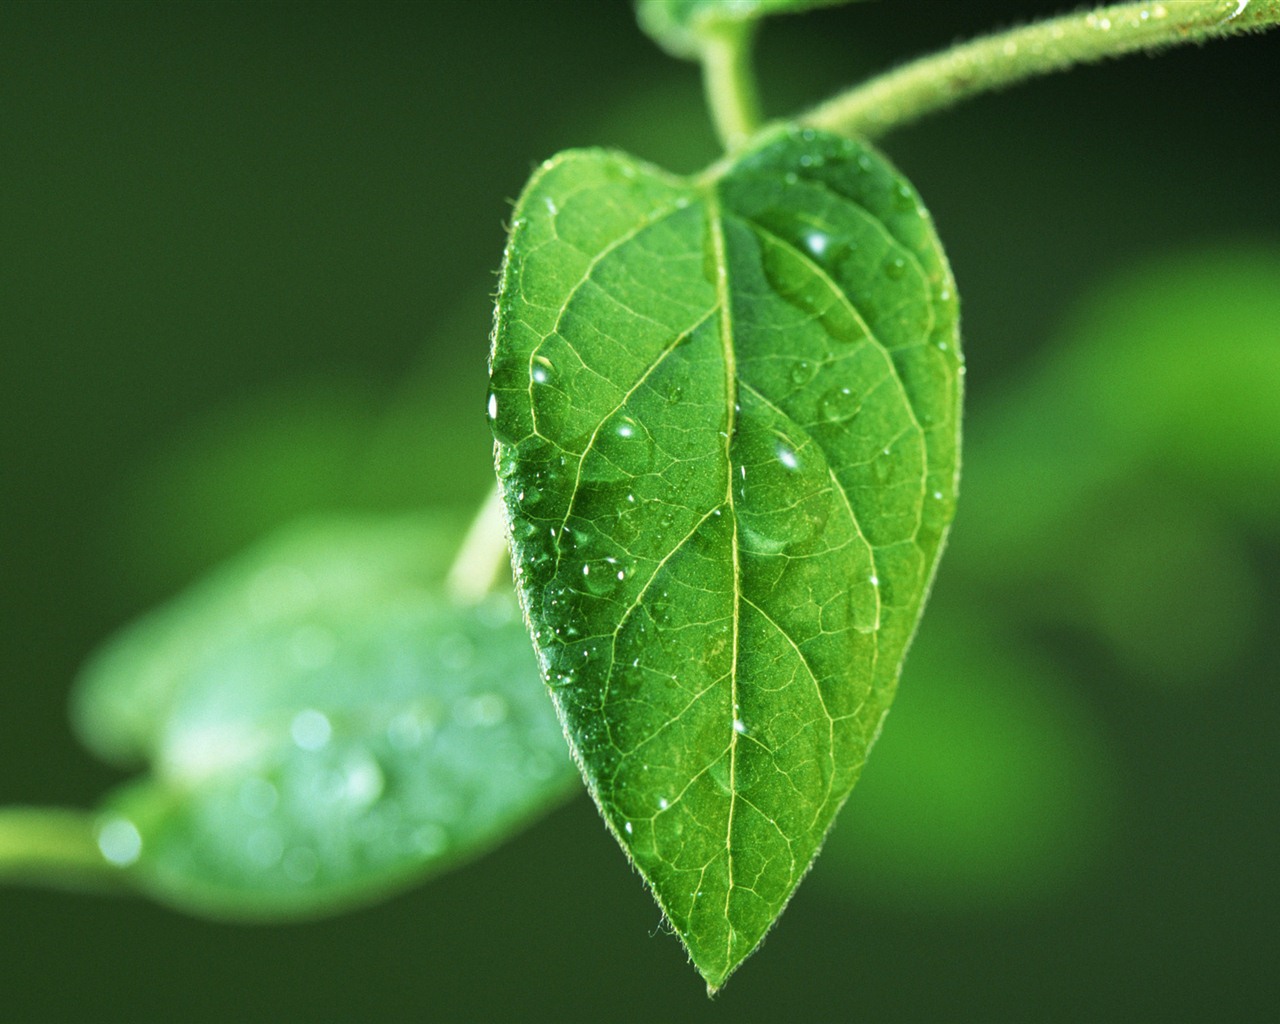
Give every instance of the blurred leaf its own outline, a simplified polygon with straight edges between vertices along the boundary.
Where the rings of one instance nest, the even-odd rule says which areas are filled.
[[[205,415],[162,442],[160,449],[120,484],[109,509],[111,562],[130,566],[118,583],[147,598],[172,592],[233,553],[300,516],[341,511],[399,511],[407,508],[470,509],[491,485],[491,437],[483,416],[485,343],[491,317],[491,299],[479,291],[474,302],[466,303],[439,325],[439,345],[448,355],[430,354],[388,401],[363,384],[316,381],[253,395]]]
[[[698,60],[705,39],[718,33],[739,28],[771,15],[802,12],[816,8],[847,3],[854,0],[637,0],[637,15],[640,25],[661,47],[674,56]]]
[[[1148,678],[1185,684],[1224,680],[1259,620],[1260,594],[1239,519],[1280,537],[1280,252],[1246,248],[1169,257],[1113,279],[1087,299],[1044,364],[1026,381],[1009,389],[999,409],[971,418],[963,509],[949,552],[951,574],[983,582],[985,598],[1002,597],[1011,614],[1025,619],[1029,614],[1076,624],[1103,638],[1125,665]]]
[[[492,436],[484,415],[485,386],[488,340],[492,327],[492,281],[488,285],[460,295],[457,306],[436,317],[432,326],[432,343],[423,349],[414,366],[405,374],[375,421],[361,452],[354,489],[366,507],[389,510],[419,507],[473,509],[492,487]]]
[[[491,398],[503,491],[513,524],[521,590],[549,682],[603,816],[636,864],[709,984],[716,988],[759,942],[798,884],[859,771],[890,700],[954,504],[958,454],[959,359],[955,299],[949,271],[926,212],[911,187],[873,151],[850,141],[808,132],[776,132],[716,176],[680,180],[618,153],[572,151],[544,164],[518,203],[498,305]]]
[[[369,388],[355,383],[315,382],[251,395],[204,415],[160,441],[157,451],[120,484],[109,511],[110,546],[117,551],[116,560],[130,568],[122,581],[147,597],[172,592],[212,566],[284,524],[303,516],[350,506],[354,499],[353,472],[363,465],[363,452],[377,408]]]
[[[1064,344],[1076,348],[1073,389],[1088,401],[1082,411],[1115,437],[1132,441],[1153,465],[1180,474],[1191,484],[1273,531],[1280,529],[1280,335],[1280,250],[1244,249],[1189,254],[1161,261],[1110,283],[1088,305]]]
[[[1130,672],[1160,683],[1188,685],[1223,682],[1249,644],[1259,619],[1260,590],[1246,545],[1212,504],[1190,502],[1146,476],[1085,512],[1057,551],[1046,555],[1028,575],[1055,596],[1051,604],[1058,619],[1083,626],[1105,640]]]
[[[1061,533],[1089,507],[1129,481],[1143,481],[1151,469],[1196,491],[1220,508],[1235,510],[1273,534],[1280,526],[1280,357],[1280,253],[1265,248],[1180,255],[1114,279],[1088,300],[1043,366],[990,414],[974,417],[966,429],[972,447],[966,470],[965,552],[952,556],[969,567],[1000,576],[1010,564],[1030,562],[1059,547]]]
[[[324,913],[384,895],[401,885],[485,850],[573,791],[576,777],[511,594],[493,595],[475,607],[458,607],[443,596],[441,580],[459,535],[434,519],[334,520],[294,527],[261,545],[111,643],[87,670],[79,689],[76,718],[91,745],[112,757],[147,756],[152,774],[107,800],[100,837],[102,849],[157,899],[216,916],[267,918]]]
[[[970,911],[1014,906],[1061,887],[1096,854],[1107,828],[1114,778],[1100,735],[1072,695],[1072,686],[1042,661],[1011,647],[944,590],[930,608],[929,623],[913,646],[889,726],[876,746],[875,756],[850,805],[829,838],[815,873],[819,883],[866,901],[938,911]]]

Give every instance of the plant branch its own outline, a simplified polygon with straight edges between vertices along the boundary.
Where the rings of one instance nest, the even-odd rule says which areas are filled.
[[[0,809],[0,884],[39,884],[72,889],[101,889],[114,887],[119,881],[119,870],[105,859],[96,841],[93,816],[84,812],[52,808],[17,807]]]
[[[756,85],[750,59],[755,27],[749,23],[731,23],[704,38],[701,54],[705,93],[718,136],[726,150],[736,149],[759,129],[759,113]]]
[[[448,573],[446,583],[449,593],[458,601],[465,604],[475,604],[492,591],[509,563],[505,516],[500,492],[495,485],[477,512]]]
[[[818,106],[800,119],[809,126],[867,138],[874,138],[975,95],[1069,67],[1141,51],[1147,51],[1276,27],[1280,22],[1280,0],[1169,0],[1111,5],[997,33],[915,61],[851,89]]]

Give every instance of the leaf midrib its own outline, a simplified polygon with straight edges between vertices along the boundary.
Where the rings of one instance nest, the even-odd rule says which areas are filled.
[[[726,410],[725,450],[726,476],[726,509],[730,517],[731,537],[733,602],[730,683],[729,805],[726,827],[727,880],[724,911],[727,928],[725,962],[731,964],[733,942],[736,934],[729,911],[734,885],[733,829],[738,794],[737,777],[737,752],[739,735],[736,725],[739,713],[738,684],[741,601],[741,568],[738,523],[733,492],[732,443],[736,428],[738,382],[728,276],[728,263],[724,233],[724,219],[717,190],[711,186],[704,193],[716,275],[717,302],[720,308],[721,337],[724,359]]]

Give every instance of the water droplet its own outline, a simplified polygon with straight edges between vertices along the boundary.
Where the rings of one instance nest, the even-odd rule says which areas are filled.
[[[871,574],[869,577],[869,581],[872,586],[879,586],[880,581],[877,575]]]
[[[827,251],[831,243],[831,237],[824,232],[815,230],[804,234],[803,242],[807,250],[816,257],[821,258]]]
[[[559,213],[558,208],[553,199],[549,196],[544,196],[544,204],[549,214],[553,217]]]
[[[652,465],[654,453],[652,439],[644,426],[628,415],[617,414],[604,424],[597,438],[597,450],[617,468],[629,474],[640,474],[648,472]]]
[[[894,193],[894,201],[896,206],[901,210],[909,210],[916,206],[916,202],[911,187],[904,182],[900,182],[895,186]]]
[[[318,750],[328,743],[332,735],[332,726],[328,717],[318,710],[308,709],[296,713],[290,725],[290,734],[295,744],[302,749],[312,751]]]
[[[624,823],[624,830],[628,836],[633,834],[633,827],[632,822],[628,821]]]
[[[833,340],[848,343],[857,343],[865,340],[866,334],[853,315],[847,310],[843,304],[834,304],[822,313],[819,317],[819,321],[824,329]]]
[[[522,511],[531,513],[539,504],[543,496],[542,489],[535,484],[529,483],[517,493],[517,501]]]
[[[810,540],[824,528],[831,511],[832,488],[824,463],[816,449],[808,451],[777,430],[756,428],[754,419],[747,417],[740,421],[742,428],[735,439],[732,458],[738,466],[747,465],[749,470],[742,484],[743,499],[736,508],[743,541],[748,549],[757,554],[777,554]]]
[[[888,484],[890,480],[905,470],[904,460],[896,455],[889,447],[885,447],[872,463],[872,468],[876,481],[882,484]]]
[[[119,867],[127,867],[135,863],[141,855],[143,842],[137,827],[128,819],[121,817],[112,817],[102,823],[97,832],[97,845],[104,858],[113,865]]]
[[[616,558],[609,557],[584,563],[582,569],[584,586],[587,592],[597,596],[608,596],[616,591],[620,582],[625,580],[625,572]]]
[[[491,422],[496,422],[498,417],[498,399],[496,393],[490,391],[487,401],[487,413],[488,417]]]
[[[658,804],[660,810],[664,811],[668,809],[670,805],[668,799],[664,797],[659,799]]]
[[[891,280],[898,280],[902,278],[906,271],[907,264],[905,259],[901,257],[895,257],[883,263],[882,268],[883,273]]]
[[[747,734],[747,726],[741,719],[735,718],[733,721],[733,729],[736,734]]]
[[[385,778],[376,760],[366,752],[356,751],[347,758],[343,766],[340,788],[340,795],[345,802],[356,807],[365,807],[377,801],[382,794],[385,784]]]
[[[554,374],[554,368],[550,360],[543,356],[534,356],[531,363],[530,374],[531,381],[535,384],[546,384],[551,380]]]
[[[791,371],[791,380],[797,387],[808,383],[818,374],[818,365],[812,361],[801,359],[794,364]]]
[[[861,407],[861,400],[849,387],[833,389],[825,394],[819,402],[819,413],[826,422],[835,424],[845,422],[856,416]]]

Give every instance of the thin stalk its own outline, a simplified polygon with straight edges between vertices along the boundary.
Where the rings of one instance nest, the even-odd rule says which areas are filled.
[[[16,807],[0,809],[0,884],[35,884],[74,889],[97,889],[112,888],[119,884],[119,869],[108,862],[100,851],[95,834],[93,816],[84,812],[55,808]]]
[[[447,589],[455,599],[464,604],[475,604],[491,592],[501,579],[503,571],[509,567],[509,560],[504,509],[499,489],[495,486],[479,509],[450,568],[447,578]]]
[[[1029,78],[1130,53],[1146,52],[1243,33],[1264,31],[1280,24],[1280,0],[1166,0],[1162,2],[1123,3],[1075,13],[997,33],[915,61],[851,89],[822,104],[800,118],[805,125],[865,138],[874,138],[975,95],[999,89]]]
[[[759,130],[760,119],[756,85],[751,60],[754,26],[747,23],[734,23],[725,26],[704,38],[701,51],[704,87],[707,101],[718,136],[725,149],[731,151],[739,147]]]

